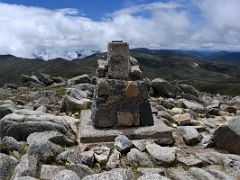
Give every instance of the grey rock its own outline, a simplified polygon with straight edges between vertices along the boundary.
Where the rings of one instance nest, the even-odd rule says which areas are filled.
[[[20,145],[18,141],[12,137],[6,136],[2,138],[2,143],[6,150],[8,151],[12,151],[16,150],[17,152],[20,148]]]
[[[213,152],[204,152],[202,153],[197,153],[196,156],[205,164],[211,165],[212,164],[222,164],[224,159],[226,158],[223,156],[226,156],[219,153]]]
[[[131,152],[128,152],[127,157],[128,162],[133,166],[144,166],[151,165],[152,163],[151,161],[146,154],[146,153],[143,152],[135,148],[133,148],[129,151]]]
[[[185,171],[183,170],[185,169],[169,169],[166,171],[166,175],[170,178],[176,180],[191,180],[194,178],[190,175]]]
[[[109,158],[108,163],[107,161],[106,168],[109,169],[113,169],[118,167],[120,163],[120,159],[121,153],[117,150],[115,148]]]
[[[235,118],[230,119],[226,125],[223,125],[219,127],[214,131],[213,135],[213,139],[215,143],[218,148],[227,150],[230,152],[235,153],[239,153],[240,151],[240,118],[237,117]]]
[[[47,90],[45,91],[37,91],[31,92],[28,94],[26,96],[27,101],[31,102],[32,101],[37,100],[41,98],[46,98],[52,102],[56,103],[57,102],[58,102],[60,98],[55,91]]]
[[[182,126],[178,128],[180,129],[178,130],[183,131],[183,138],[184,142],[188,145],[194,145],[199,143],[199,141],[200,143],[202,139],[202,135],[198,133],[198,132],[194,127],[190,126]]]
[[[59,153],[63,152],[63,145],[73,145],[74,143],[73,141],[68,138],[64,135],[58,132],[52,131],[46,131],[44,132],[40,132],[32,133],[32,134],[28,136],[27,141],[29,145],[29,147],[27,151],[27,154],[31,156],[35,156],[39,160],[47,162],[53,160],[53,158],[57,156]]]
[[[172,117],[178,122],[176,123],[180,126],[182,126],[191,125],[194,118],[190,113],[186,113],[182,114],[178,114]]]
[[[88,166],[79,164],[74,164],[70,163],[72,164],[67,164],[66,167],[67,169],[72,171],[76,173],[80,178],[82,178],[86,176],[94,174],[93,173],[93,172]]]
[[[4,180],[9,178],[11,174],[18,162],[17,163],[17,159],[13,158],[15,157],[10,156],[0,153],[0,179]]]
[[[80,178],[75,172],[68,170],[62,170],[60,171],[56,174],[52,180],[80,180]]]
[[[71,85],[79,84],[86,83],[90,83],[91,85],[92,81],[91,78],[86,74],[82,75],[81,75],[68,80],[68,84]]]
[[[36,75],[39,81],[43,83],[47,86],[48,86],[54,83],[54,80],[50,75],[42,73],[37,73]]]
[[[87,91],[91,93],[91,95],[94,91],[94,87],[96,87],[92,84],[88,83],[81,83],[83,84],[78,84],[73,86],[73,88],[75,88],[82,91]]]
[[[173,98],[177,96],[178,92],[180,91],[179,87],[177,87],[173,85],[167,81],[163,79],[157,78],[151,81],[151,86],[154,92],[155,97],[156,96],[160,96]]]
[[[233,178],[229,176],[225,173],[222,171],[214,169],[208,169],[208,171],[218,179],[221,180],[235,180]]]
[[[165,170],[164,168],[137,168],[137,171],[142,174],[144,175],[149,174],[164,174]]]
[[[67,119],[69,119],[69,117],[65,116],[57,116],[50,114],[39,114],[39,112],[32,111],[28,110],[27,112],[18,112],[10,114],[4,117],[0,122],[0,129],[2,136],[9,136],[13,137],[19,141],[25,141],[30,134],[35,132],[52,131],[56,131],[60,132],[64,134],[70,138],[74,138],[74,133],[72,129],[68,123],[67,124]]]
[[[21,81],[24,83],[31,82],[42,84],[37,77],[38,76],[32,75],[33,76],[23,75],[22,73],[21,77]]]
[[[107,96],[111,94],[109,82],[102,78],[101,78],[97,80],[97,90],[96,95],[101,97],[102,96]]]
[[[83,98],[88,98],[88,95],[86,91],[80,90],[75,88],[71,88],[67,90],[66,94],[76,99],[81,100]]]
[[[80,100],[70,96],[69,95],[65,95],[63,98],[61,106],[61,112],[70,112],[72,113],[79,112],[84,109],[88,109],[90,107],[91,103],[90,99],[85,98],[81,98]]]
[[[127,137],[123,135],[120,135],[115,138],[115,143],[114,145],[118,151],[122,153],[126,153],[130,151],[130,150],[133,146],[133,145],[132,141],[127,138]]]
[[[131,65],[130,74],[129,75],[131,80],[141,80],[143,76],[143,74],[138,65],[133,65],[132,67]]]
[[[0,96],[11,96],[12,95],[12,91],[9,89],[4,88],[0,88]]]
[[[64,169],[66,168],[64,166],[48,165],[45,164],[41,166],[40,177],[40,179],[49,180],[53,179],[58,173],[59,172]]]
[[[148,144],[146,147],[147,150],[149,154],[153,157],[157,164],[162,165],[167,165],[171,164],[175,161],[176,155],[176,149],[171,147],[162,147],[154,143],[152,144]]]
[[[171,123],[177,124],[178,122],[173,118],[169,112],[165,111],[159,111],[157,116],[163,118],[167,120]]]
[[[34,111],[45,113],[47,113],[47,108],[43,105],[39,107]]]
[[[146,146],[147,142],[146,140],[133,140],[132,142],[135,147],[141,151],[145,151],[146,150]]]
[[[38,161],[35,157],[27,155],[28,154],[26,154],[22,156],[20,162],[16,167],[13,173],[13,177],[12,175],[11,180],[15,180],[15,178],[23,176],[27,176],[36,177],[37,175]]]
[[[96,174],[84,177],[83,180],[106,180],[104,179],[111,180],[129,180],[133,179],[133,175],[131,171],[127,169],[118,168],[105,172],[98,174]]]
[[[27,176],[23,176],[21,177],[17,177],[13,179],[15,180],[40,180],[38,179],[33,177]]]
[[[169,178],[162,176],[158,174],[146,174],[138,178],[138,180],[169,180]]]
[[[100,146],[102,147],[95,147],[93,151],[94,151],[94,155],[96,162],[98,162],[100,164],[106,164],[108,160],[108,158],[110,154],[110,148],[109,148],[105,146]]]
[[[6,102],[2,104],[0,104],[0,119],[1,119],[5,116],[15,111],[16,109],[14,105],[11,101],[7,101],[9,102]]]
[[[189,171],[196,179],[201,180],[213,180],[216,178],[208,172],[200,168],[193,167],[189,169]]]
[[[203,162],[194,156],[192,155],[188,155],[190,156],[177,156],[177,161],[185,165],[186,166],[192,166],[201,167],[203,164]]]
[[[56,160],[59,161],[66,163],[66,162],[69,163],[82,164],[86,164],[87,162],[87,161],[84,156],[79,152],[81,151],[75,148],[74,149],[70,149],[65,151],[61,153],[57,156]]]
[[[185,99],[181,99],[178,101],[182,102],[184,108],[190,109],[194,111],[201,112],[205,111],[204,110],[204,109],[203,105],[200,104],[196,102],[190,101]]]
[[[193,87],[193,86],[186,84],[180,84],[179,86],[184,93],[186,94],[190,94],[196,97],[200,96],[200,92]]]
[[[93,149],[91,149],[87,151],[84,151],[81,153],[85,160],[86,160],[86,164],[89,166],[93,166],[94,162],[94,153]]]

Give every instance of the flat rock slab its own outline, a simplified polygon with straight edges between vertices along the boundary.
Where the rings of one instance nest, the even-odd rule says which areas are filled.
[[[124,135],[133,140],[134,139],[162,139],[160,138],[167,139],[172,139],[172,132],[170,128],[165,125],[162,121],[156,118],[154,118],[154,126],[138,127],[114,128],[96,129],[93,125],[92,121],[90,117],[91,113],[91,110],[83,110],[81,113],[80,125],[79,132],[80,142],[83,143],[87,143],[108,142],[114,142],[115,138],[119,135]]]

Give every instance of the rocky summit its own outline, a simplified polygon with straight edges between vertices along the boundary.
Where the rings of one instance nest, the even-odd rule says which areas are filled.
[[[130,55],[127,43],[120,41],[109,42],[107,58],[98,60],[98,67],[96,71],[96,76],[85,74],[69,79],[49,75],[41,73],[37,73],[30,76],[22,75],[22,81],[0,88],[0,180],[89,180],[131,180],[164,179],[185,180],[196,179],[213,180],[217,179],[232,180],[240,180],[240,96],[232,97],[228,95],[213,94],[199,91],[192,86],[181,81],[169,82],[161,77],[154,79],[145,79],[137,60]]]

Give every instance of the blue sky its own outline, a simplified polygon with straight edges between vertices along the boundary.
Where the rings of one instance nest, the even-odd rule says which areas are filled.
[[[80,13],[84,14],[87,17],[91,18],[95,20],[101,20],[101,18],[107,14],[126,7],[139,4],[140,3],[145,3],[158,2],[155,0],[0,0],[0,2],[2,2],[14,4],[20,4],[28,6],[35,6],[47,8],[52,9],[73,8],[79,9]],[[163,0],[162,0],[162,2],[167,2]]]
[[[16,56],[32,58],[37,56],[46,59],[61,57],[69,59],[75,58],[80,53],[85,55],[89,55],[95,51],[105,51],[107,43],[112,40],[123,40],[128,42],[132,48],[138,47],[142,47],[158,49],[207,49],[230,50],[240,50],[240,0],[134,0],[24,0],[0,0],[0,54],[12,54]]]

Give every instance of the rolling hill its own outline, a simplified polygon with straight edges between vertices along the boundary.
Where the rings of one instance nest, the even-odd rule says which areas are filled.
[[[215,93],[219,93],[236,95],[240,95],[240,64],[237,57],[236,57],[235,61],[226,59],[214,60],[207,56],[201,56],[189,51],[169,50],[152,50],[141,48],[131,50],[131,55],[138,59],[140,66],[144,73],[144,76],[152,79],[158,77],[164,78],[168,80],[184,80],[195,86],[201,90]],[[47,61],[36,59],[27,59],[15,57],[11,55],[4,55],[0,56],[0,85],[9,82],[14,82],[18,81],[21,74],[33,74],[37,72],[41,72],[55,76],[62,76],[68,78],[86,73],[90,74],[94,74],[97,66],[97,59],[106,57],[106,53],[97,53],[82,59],[75,59],[71,61],[59,58]]]

